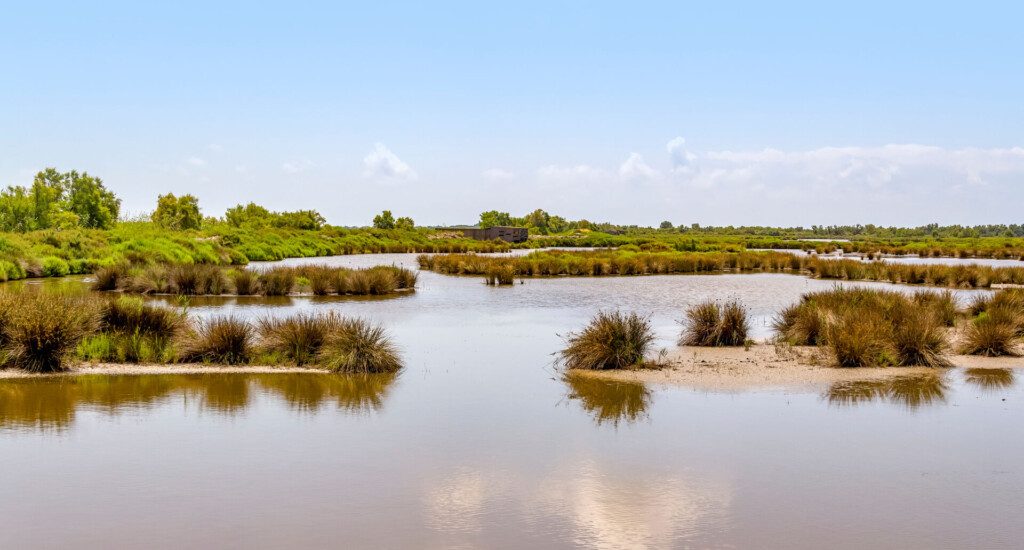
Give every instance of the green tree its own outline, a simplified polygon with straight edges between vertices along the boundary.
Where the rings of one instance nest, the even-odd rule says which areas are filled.
[[[64,175],[67,179],[65,209],[78,216],[80,225],[84,227],[106,229],[112,227],[119,215],[121,201],[110,191],[105,188],[101,179],[90,176],[86,173],[72,171]]]
[[[380,229],[395,229],[395,219],[390,210],[384,210],[381,214],[374,217],[373,222],[373,227]]]
[[[481,213],[480,216],[479,227],[485,229],[498,226],[508,226],[513,225],[511,215],[507,212],[501,212],[496,210],[492,210]]]
[[[26,188],[22,186],[10,186],[0,193],[0,230],[12,232],[23,232],[35,229],[35,211],[33,199]]]
[[[46,168],[35,175],[31,190],[31,194],[34,206],[35,229],[43,229],[53,227],[54,223],[53,218],[64,210],[61,203],[67,190],[70,186],[70,173],[59,173],[55,168]],[[62,215],[62,223],[66,223],[68,218]]]
[[[326,221],[320,213],[314,210],[300,210],[300,211],[276,213],[272,213],[271,224],[276,227],[280,227],[307,230],[317,230],[321,228],[325,225]]]
[[[414,220],[410,217],[399,217],[395,222],[395,227],[399,229],[410,230],[415,229],[415,224]]]
[[[200,211],[197,197],[188,194],[177,197],[172,193],[158,196],[157,208],[152,215],[153,222],[162,227],[174,230],[184,230],[199,229],[202,223],[202,217]]]
[[[669,230],[674,229],[674,224],[670,221],[664,221],[660,223],[659,228],[663,230]]]
[[[261,227],[265,227],[270,224],[272,215],[270,211],[264,207],[251,202],[243,206],[240,204],[228,209],[225,214],[225,220],[231,225],[237,227],[248,226]]]
[[[548,233],[549,227],[550,215],[545,211],[541,209],[537,209],[526,216],[526,222],[529,227],[535,228],[541,233]]]

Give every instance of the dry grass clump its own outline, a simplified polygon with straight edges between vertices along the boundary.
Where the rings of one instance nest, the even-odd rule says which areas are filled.
[[[779,339],[794,345],[823,345],[828,347],[837,365],[843,367],[870,367],[919,365],[935,367],[950,366],[944,355],[949,346],[945,330],[950,318],[956,319],[955,302],[950,293],[909,296],[893,291],[858,288],[850,289],[838,287],[831,290],[805,294],[799,303],[784,310],[774,324]]]
[[[314,362],[328,334],[337,329],[342,319],[331,313],[321,315],[301,313],[287,318],[263,318],[256,323],[260,342],[258,346],[261,352],[274,356],[276,361],[284,361],[300,366]]]
[[[260,282],[261,294],[268,296],[284,296],[291,293],[296,283],[296,272],[295,268],[277,267],[260,272],[258,276]]]
[[[252,271],[244,269],[239,269],[230,271],[229,276],[236,295],[243,296],[253,295],[259,293],[259,283],[257,275]]]
[[[128,271],[127,265],[119,264],[105,266],[97,269],[94,275],[94,280],[91,286],[92,290],[99,291],[110,291],[117,290],[126,276]]]
[[[180,346],[179,359],[185,362],[199,362],[234,365],[248,362],[251,356],[253,345],[253,329],[246,321],[230,316],[225,316],[196,321],[190,324]]]
[[[491,286],[502,285],[513,285],[516,273],[514,266],[504,265],[498,265],[496,266],[489,267],[485,273],[485,280],[486,284]]]
[[[708,300],[691,307],[687,310],[680,345],[697,346],[740,346],[745,345],[750,328],[745,308],[736,301],[730,301],[720,305],[716,301]]]
[[[567,347],[559,353],[559,358],[568,369],[623,369],[643,365],[647,353],[655,338],[648,319],[635,313],[624,314],[618,311],[612,312],[599,312],[581,332],[569,334],[566,339]]]
[[[1019,346],[1021,338],[1024,334],[1024,290],[1018,289],[1000,290],[990,297],[977,297],[967,310],[973,317],[962,334],[960,352],[966,354],[988,356],[1016,356],[1020,354]]]
[[[98,302],[89,296],[62,292],[28,291],[17,293],[2,291],[0,297],[0,366],[17,368],[36,373],[58,372],[67,369],[67,360],[82,340],[97,328],[99,320]]]
[[[317,355],[317,363],[334,372],[341,373],[395,373],[403,367],[397,349],[383,328],[362,319],[341,319],[328,333]]]

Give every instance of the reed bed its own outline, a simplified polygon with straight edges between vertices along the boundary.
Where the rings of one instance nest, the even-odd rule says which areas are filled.
[[[97,273],[91,287],[98,291],[119,291],[142,294],[209,295],[247,295],[280,296],[307,293],[318,295],[384,295],[414,289],[417,281],[417,274],[411,270],[395,266],[381,266],[359,269],[314,265],[291,267],[275,267],[263,270],[225,269],[214,265],[190,264],[153,265],[137,267],[126,264],[104,267]]]
[[[921,365],[935,367],[950,366],[944,354],[949,348],[945,317],[952,296],[944,294],[937,297],[921,298],[887,290],[837,287],[831,290],[805,294],[800,302],[783,310],[775,322],[775,329],[780,340],[796,345],[820,345],[828,348],[836,365],[842,367],[869,367]]]
[[[954,288],[989,288],[995,285],[1024,285],[1024,267],[995,267],[978,265],[904,264],[848,259],[831,259],[772,251],[758,252],[648,252],[618,249],[593,251],[540,251],[517,257],[497,257],[469,254],[422,255],[417,258],[421,268],[444,274],[484,276],[489,282],[497,273],[508,273],[519,278],[563,276],[583,277],[676,274],[749,273],[783,273],[800,274],[823,279],[875,281]]]
[[[403,366],[397,348],[384,329],[365,320],[341,317],[335,314],[301,314],[286,318],[268,318],[252,323],[232,316],[220,316],[207,319],[189,318],[184,311],[148,304],[136,296],[109,297],[92,294],[30,290],[15,292],[3,290],[0,294],[0,368],[16,368],[38,373],[59,372],[78,361],[157,364],[178,362],[235,365],[243,364],[316,366],[339,373],[394,373]]]

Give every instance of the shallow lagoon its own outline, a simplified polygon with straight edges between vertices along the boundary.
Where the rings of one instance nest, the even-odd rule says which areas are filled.
[[[422,273],[417,292],[384,300],[342,298],[194,299],[189,309],[196,314],[278,315],[296,310],[331,309],[383,322],[401,346],[407,367],[397,378],[341,381],[326,375],[223,375],[54,378],[0,382],[0,480],[6,489],[0,499],[0,547],[117,546],[138,547],[227,546],[410,547],[708,547],[919,547],[1014,546],[1024,535],[1017,517],[1024,502],[1024,443],[1019,434],[1024,386],[1015,372],[952,369],[935,377],[797,391],[765,390],[735,394],[563,379],[550,365],[563,333],[581,327],[596,309],[615,306],[651,314],[663,346],[672,345],[683,307],[705,297],[740,299],[753,311],[757,336],[767,336],[770,316],[805,292],[835,284],[792,275],[698,275],[534,280],[509,288],[486,287],[481,280]],[[414,254],[293,260],[357,265],[413,262]]]

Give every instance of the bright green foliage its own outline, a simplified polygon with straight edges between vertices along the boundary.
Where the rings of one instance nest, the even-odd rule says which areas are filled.
[[[414,220],[410,217],[399,217],[395,222],[395,228],[400,229],[407,230],[411,230],[415,228],[415,224]]]
[[[373,222],[373,227],[380,229],[394,229],[396,225],[395,219],[390,210],[384,210],[382,213],[374,217]]]
[[[116,222],[120,208],[120,201],[113,193],[106,189],[100,179],[74,171],[62,173],[52,168],[47,168],[36,175],[30,189],[20,186],[12,186],[0,193],[0,231],[23,232],[50,228],[67,229],[77,226],[89,228],[110,228]]]
[[[500,212],[496,210],[491,210],[480,214],[479,226],[485,229],[498,226],[510,226],[512,223],[511,215],[507,212]]]
[[[245,205],[238,205],[227,210],[225,214],[225,221],[235,227],[259,228],[272,227],[308,230],[318,230],[326,226],[326,221],[320,213],[314,210],[303,210],[291,212],[272,212],[264,207],[251,202]]]
[[[152,220],[159,226],[167,229],[178,230],[191,230],[200,228],[202,220],[197,197],[189,194],[178,197],[171,193],[159,196],[156,210],[152,213]]]

